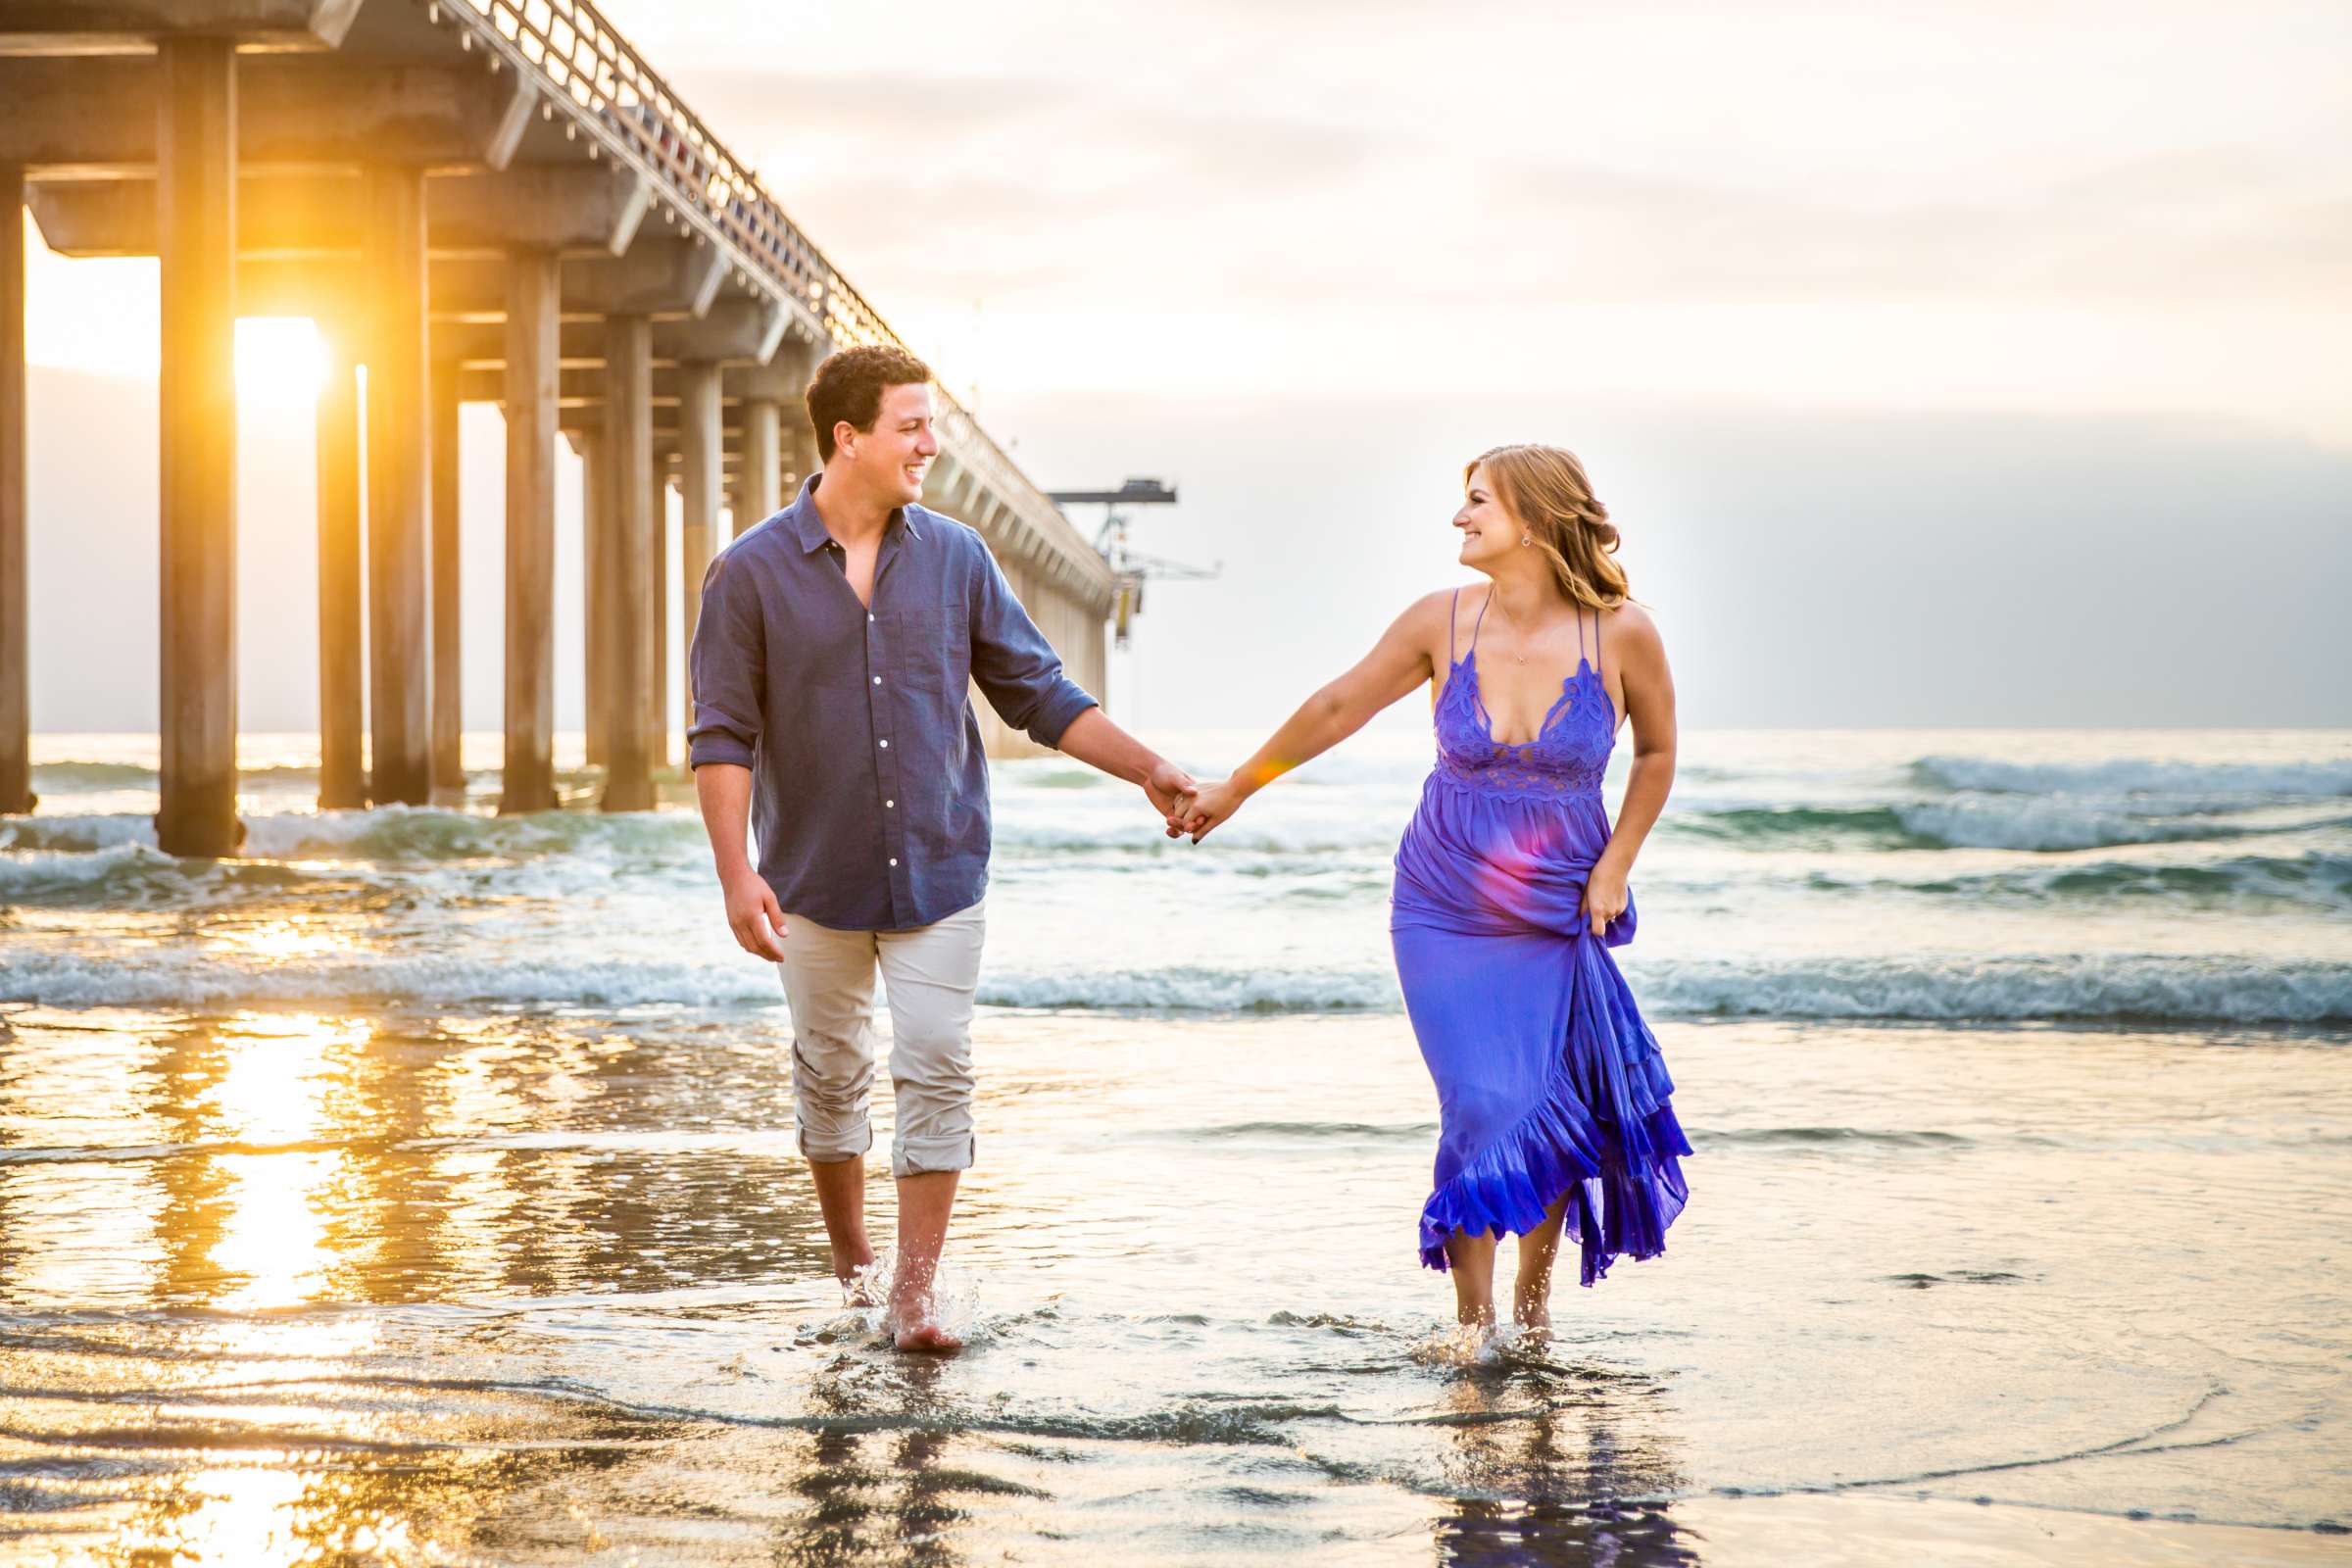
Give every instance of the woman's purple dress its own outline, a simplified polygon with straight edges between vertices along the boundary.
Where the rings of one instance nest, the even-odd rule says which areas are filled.
[[[1582,657],[1584,626],[1579,613],[1580,662],[1532,742],[1497,744],[1478,689],[1475,647],[1453,662],[1434,710],[1438,760],[1396,855],[1391,933],[1407,1010],[1440,1097],[1442,1128],[1432,1194],[1422,1212],[1419,1241],[1423,1263],[1444,1270],[1449,1233],[1529,1232],[1565,1191],[1567,1231],[1581,1243],[1581,1283],[1592,1284],[1618,1255],[1655,1256],[1688,1196],[1678,1157],[1691,1152],[1669,1102],[1673,1087],[1657,1044],[1607,949],[1630,942],[1636,929],[1633,904],[1596,938],[1581,913],[1586,877],[1611,834],[1600,786],[1615,738],[1616,714],[1600,674],[1597,615],[1591,658]]]

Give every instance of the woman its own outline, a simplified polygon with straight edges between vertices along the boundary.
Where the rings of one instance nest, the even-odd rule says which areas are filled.
[[[1418,685],[1432,681],[1438,760],[1396,855],[1391,933],[1407,1010],[1440,1096],[1442,1130],[1433,1191],[1420,1220],[1422,1261],[1453,1273],[1460,1322],[1492,1327],[1497,1233],[1522,1236],[1512,1316],[1521,1326],[1547,1326],[1550,1270],[1564,1222],[1581,1245],[1581,1282],[1592,1285],[1618,1255],[1655,1256],[1687,1195],[1677,1156],[1691,1152],[1668,1101],[1673,1087],[1654,1039],[1607,950],[1635,935],[1627,873],[1670,793],[1675,763],[1674,693],[1661,640],[1611,557],[1619,538],[1573,453],[1524,444],[1491,449],[1466,468],[1459,561],[1491,579],[1486,586],[1432,593],[1406,610],[1360,663],[1309,699],[1234,776],[1201,792],[1179,820],[1197,843],[1273,778],[1331,748]],[[1613,833],[1599,788],[1621,715],[1632,718],[1636,760]]]

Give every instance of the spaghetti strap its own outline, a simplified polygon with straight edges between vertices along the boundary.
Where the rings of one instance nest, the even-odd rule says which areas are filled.
[[[1592,659],[1595,677],[1599,679],[1603,675],[1600,612],[1596,607],[1593,612],[1593,646]],[[1580,645],[1581,643],[1581,619],[1580,621]]]
[[[1477,638],[1483,626],[1484,615],[1494,597],[1494,591],[1491,587],[1484,601],[1482,601],[1477,617],[1474,621],[1473,635],[1465,657],[1474,656]],[[1458,601],[1458,587],[1456,593]]]
[[[1458,605],[1459,591],[1458,586],[1453,592],[1449,610],[1448,632],[1448,660],[1449,667],[1458,662],[1454,655],[1456,639],[1456,621],[1458,617]]]

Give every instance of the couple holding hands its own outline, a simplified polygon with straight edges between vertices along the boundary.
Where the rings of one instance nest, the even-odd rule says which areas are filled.
[[[840,1279],[850,1286],[874,1259],[863,1212],[878,968],[891,1012],[899,1242],[886,1321],[902,1350],[955,1351],[932,1290],[960,1174],[975,1158],[970,1030],[981,958],[990,824],[987,765],[967,692],[974,683],[1009,726],[1145,791],[1172,836],[1205,837],[1279,775],[1330,749],[1407,693],[1432,684],[1437,760],[1397,851],[1391,926],[1406,1010],[1439,1093],[1442,1133],[1417,1245],[1424,1264],[1452,1271],[1461,1322],[1493,1326],[1497,1237],[1520,1235],[1512,1318],[1546,1324],[1551,1267],[1563,1231],[1575,1239],[1586,1285],[1620,1255],[1654,1256],[1687,1195],[1678,1156],[1689,1153],[1660,1050],[1608,951],[1635,934],[1628,871],[1672,788],[1676,737],[1672,685],[1660,638],[1611,557],[1618,537],[1573,454],[1546,446],[1495,447],[1466,468],[1458,560],[1487,581],[1426,596],[1405,609],[1363,661],[1312,695],[1231,778],[1205,787],[1112,723],[1064,671],[974,530],[918,504],[936,443],[927,367],[900,349],[865,346],[831,355],[807,394],[822,465],[784,510],[741,535],[710,563],[691,653],[690,760],[735,939],[778,967],[793,1020],[795,1114]],[[1612,830],[1600,787],[1619,727],[1629,718],[1635,751],[1622,810]]]

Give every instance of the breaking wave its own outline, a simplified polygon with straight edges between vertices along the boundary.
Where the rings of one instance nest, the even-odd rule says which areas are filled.
[[[2352,760],[2271,763],[2200,763],[2128,759],[2077,763],[2022,762],[1986,758],[1930,756],[1912,763],[1912,778],[1929,788],[1992,793],[2122,796],[2150,795],[2180,798],[2303,799],[2352,797]]]
[[[2129,955],[1774,960],[1657,960],[1628,967],[1644,1009],[1660,1016],[1914,1021],[2106,1020],[2241,1024],[2339,1024],[2352,1021],[2352,966],[2231,956]],[[228,1004],[370,1003],[396,1006],[474,1004],[528,1009],[768,1006],[782,1000],[771,970],[740,959],[555,961],[523,952],[471,957],[378,954],[298,958],[269,965],[157,949],[132,963],[78,954],[0,953],[0,1002],[62,1006],[125,1005],[198,1010]],[[1388,970],[1181,968],[1162,970],[1019,970],[983,977],[979,1001],[1003,1007],[1120,1012],[1280,1013],[1401,1010],[1396,982]]]

